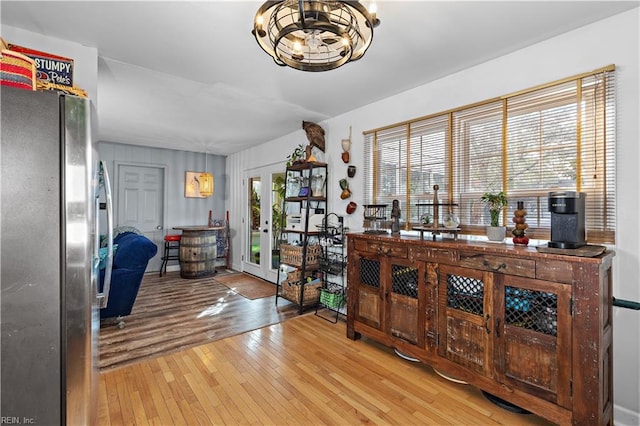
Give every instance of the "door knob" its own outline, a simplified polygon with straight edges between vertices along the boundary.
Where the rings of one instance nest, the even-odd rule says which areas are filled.
[[[163,229],[162,225],[159,225],[155,228],[158,230],[159,230]]]

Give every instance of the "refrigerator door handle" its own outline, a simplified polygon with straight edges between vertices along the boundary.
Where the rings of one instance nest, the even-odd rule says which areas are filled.
[[[106,164],[104,161],[99,161],[99,188],[104,187],[106,201],[107,225],[107,250],[104,282],[102,292],[97,294],[100,309],[105,308],[108,303],[112,274],[113,254],[113,217],[112,198],[110,182]],[[99,190],[96,196],[96,215],[98,215],[99,207]],[[99,240],[99,230],[97,233]],[[98,223],[96,219],[96,227]]]

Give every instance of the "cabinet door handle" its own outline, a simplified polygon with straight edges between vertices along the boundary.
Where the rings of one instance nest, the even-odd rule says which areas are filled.
[[[387,301],[388,301],[390,292],[389,290],[386,290],[384,294],[384,300]]]
[[[499,269],[504,269],[508,266],[504,263],[502,263],[496,267],[495,268],[491,266],[488,260],[484,260],[483,263],[484,266],[489,268],[490,269],[494,272],[497,272],[501,270]]]
[[[501,335],[500,328],[500,324],[501,320],[498,316],[495,321],[496,321],[495,326],[496,337],[500,338],[500,333]]]
[[[489,329],[488,324],[491,318],[489,314],[486,314],[484,322],[484,327],[487,333],[487,334],[491,334],[491,330]]]

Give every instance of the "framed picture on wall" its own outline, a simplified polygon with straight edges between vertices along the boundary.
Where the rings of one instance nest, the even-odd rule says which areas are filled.
[[[200,183],[199,178],[202,172],[187,171],[185,175],[185,198],[206,198],[205,196],[201,195],[200,190]]]

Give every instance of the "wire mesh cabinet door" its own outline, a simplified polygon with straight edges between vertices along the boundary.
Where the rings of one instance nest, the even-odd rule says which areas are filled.
[[[496,279],[495,319],[496,363],[496,379],[505,384],[537,395],[565,407],[570,407],[570,385],[572,372],[570,367],[571,351],[571,285],[499,274],[501,279]]]
[[[493,326],[492,303],[493,277],[491,273],[472,269],[441,265],[439,276],[439,319],[440,341],[438,351],[439,355],[486,376],[491,378],[493,359]]]
[[[387,301],[389,305],[388,324],[390,334],[394,337],[414,345],[424,346],[424,331],[422,325],[424,321],[424,297],[423,293],[424,262],[413,262],[408,260],[391,258],[390,263],[391,283],[389,295]]]
[[[358,254],[354,258],[354,262],[347,267],[354,269],[355,273],[349,275],[356,278],[347,284],[356,296],[353,298],[356,302],[353,318],[358,321],[369,326],[379,330],[383,330],[383,306],[382,302],[383,292],[381,280],[382,274],[381,268],[384,266],[379,256],[373,255]]]

